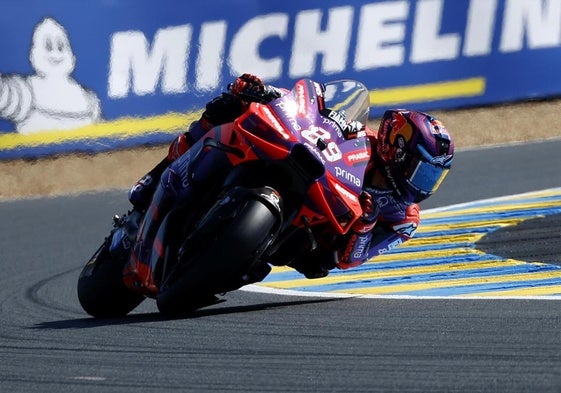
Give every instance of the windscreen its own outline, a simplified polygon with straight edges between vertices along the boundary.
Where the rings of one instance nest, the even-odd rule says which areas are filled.
[[[342,80],[330,82],[325,84],[325,93],[324,91],[325,107],[344,114],[347,121],[357,120],[364,124],[367,122],[369,113],[369,93],[365,86],[359,82],[351,80]]]

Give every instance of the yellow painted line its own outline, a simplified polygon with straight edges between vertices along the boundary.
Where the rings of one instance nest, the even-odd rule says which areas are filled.
[[[556,285],[533,287],[528,287],[516,289],[491,291],[474,293],[468,295],[475,297],[487,297],[491,296],[495,297],[526,296],[538,296],[557,295],[561,294],[561,283]]]
[[[407,292],[411,292],[441,288],[459,287],[473,285],[496,284],[504,284],[518,282],[529,282],[535,280],[539,280],[557,278],[561,278],[561,270],[554,271],[531,273],[526,273],[485,277],[466,278],[427,282],[425,283],[416,283],[392,285],[381,287],[358,288],[354,289],[350,288],[333,292],[337,293],[368,294],[385,294]]]
[[[419,260],[433,259],[444,260],[451,257],[460,258],[464,256],[478,256],[482,257],[487,254],[471,247],[455,247],[457,248],[443,249],[434,250],[436,249],[405,251],[385,254],[376,256],[369,260],[367,263],[375,265],[384,263],[401,262],[407,263],[408,262],[415,263]]]
[[[124,138],[146,134],[152,132],[161,132],[175,134],[180,130],[186,130],[191,123],[200,117],[200,112],[195,112],[191,113],[172,113],[146,118],[123,118],[116,120],[97,123],[86,126],[73,130],[54,130],[25,135],[16,133],[0,134],[0,150],[4,150],[16,148],[20,146],[35,146],[74,141],[86,139],[94,139],[104,137],[120,137]]]
[[[179,129],[186,129],[191,123],[200,117],[201,111],[189,113],[171,113],[145,118],[128,117],[110,121],[105,121],[72,130],[52,130],[26,135],[15,133],[0,133],[0,150],[13,149],[22,146],[36,146],[68,142],[86,139],[94,139],[104,137],[120,137],[125,138],[152,132],[176,133]],[[486,81],[483,77],[469,79],[440,82],[428,84],[400,87],[369,91],[371,105],[386,105],[392,103],[426,101],[449,98],[471,96],[484,94]]]
[[[526,263],[510,259],[501,261],[493,260],[484,260],[476,262],[459,263],[419,266],[391,269],[377,271],[373,272],[371,271],[362,273],[341,275],[331,275],[321,279],[311,280],[304,278],[285,281],[266,282],[261,284],[277,288],[287,289],[301,287],[311,287],[332,284],[347,283],[377,279],[389,279],[434,273],[450,273],[476,269],[486,270],[496,268],[502,268],[510,266],[518,266]],[[379,288],[368,288],[372,290],[376,290]],[[352,291],[355,293],[352,289],[342,291]]]
[[[448,223],[436,225],[425,225],[422,221],[417,233],[427,233],[437,231],[448,231],[458,229],[474,229],[485,230],[489,227],[493,226],[506,227],[516,225],[523,221],[528,220],[528,216],[524,218],[514,218],[490,220],[486,220],[467,222],[458,222]]]
[[[497,219],[486,219],[474,221],[459,221],[447,223],[431,225],[422,221],[432,219],[452,217],[460,217],[467,214],[480,214],[484,216],[488,213],[497,213],[497,207],[489,207],[487,208],[473,208],[453,211],[439,212],[434,212],[427,214],[421,216],[421,225],[416,233],[426,233],[438,231],[443,231],[457,229],[484,228],[492,226],[497,226],[504,227],[516,225],[531,218],[538,218],[542,215],[536,214],[529,217],[501,217]],[[536,202],[521,204],[501,205],[501,212],[509,212],[524,211],[530,209],[540,209],[561,207],[561,201],[551,201],[547,202],[543,201],[541,202]]]
[[[410,261],[414,262],[420,259],[444,259],[451,256],[458,257],[472,255],[478,255],[483,256],[487,254],[483,252],[470,247],[457,247],[459,248],[443,249],[436,249],[419,251],[399,252],[379,255],[366,263],[372,264],[388,262],[396,262]]]
[[[478,241],[485,236],[485,234],[479,233],[464,233],[466,234],[452,235],[447,235],[427,237],[414,237],[400,246],[399,249],[402,250],[415,247],[436,246],[442,247],[442,244],[468,243],[472,244]]]
[[[430,219],[438,218],[455,217],[468,214],[483,214],[492,213],[497,214],[499,211],[497,206],[488,206],[486,207],[482,206],[480,207],[476,207],[451,211],[431,212],[426,214],[422,214],[422,218],[432,218]],[[508,203],[500,205],[500,212],[524,211],[530,209],[539,208],[543,209],[544,208],[561,207],[561,199],[556,201],[538,201],[525,203],[509,204]]]
[[[409,102],[424,102],[447,99],[467,97],[480,96],[485,93],[486,85],[486,79],[483,77],[472,78],[459,80],[439,82],[427,84],[389,88],[370,91],[370,102],[372,106],[380,106],[398,104]]]

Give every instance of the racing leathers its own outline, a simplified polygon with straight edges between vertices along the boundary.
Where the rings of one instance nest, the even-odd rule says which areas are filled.
[[[348,127],[360,127],[360,131],[365,131],[370,140],[372,154],[365,177],[363,192],[360,199],[364,214],[346,235],[324,243],[310,253],[290,261],[289,266],[310,278],[325,277],[332,268],[346,269],[358,266],[374,256],[385,253],[411,238],[419,223],[419,206],[402,199],[398,191],[393,188],[381,169],[382,163],[376,155],[377,132],[357,122],[351,122]],[[281,91],[266,85],[258,78],[245,73],[229,86],[229,93],[225,93],[209,102],[200,120],[194,123],[187,132],[178,136],[170,145],[167,157],[130,189],[129,198],[136,210],[146,211],[147,218],[137,237],[137,241],[132,254],[132,258],[148,259],[149,244],[154,237],[164,206],[169,206],[174,198],[177,188],[173,183],[177,183],[182,159],[178,160],[186,151],[212,127],[233,121],[247,110],[250,101],[266,102],[281,95]],[[153,197],[159,180],[160,186]],[[348,135],[354,135],[351,129]]]
[[[318,278],[325,277],[332,268],[346,269],[357,267],[373,257],[386,253],[412,238],[420,222],[420,209],[418,204],[406,200],[398,190],[392,186],[383,169],[383,161],[376,155],[377,131],[364,127],[366,133],[370,142],[372,154],[365,174],[360,202],[364,212],[362,217],[355,223],[347,234],[315,250],[310,255],[302,256],[288,265],[303,273],[308,278]],[[336,249],[332,250],[327,249],[328,244],[334,244]]]

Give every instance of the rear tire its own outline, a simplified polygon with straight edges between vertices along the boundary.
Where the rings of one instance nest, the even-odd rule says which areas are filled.
[[[83,309],[89,314],[97,318],[123,317],[136,307],[144,300],[145,296],[130,291],[125,285],[123,281],[123,269],[127,261],[125,258],[115,260],[111,258],[106,241],[96,252],[83,269],[78,280],[77,288],[78,298]]]
[[[242,278],[256,262],[264,247],[270,239],[277,224],[278,218],[265,203],[256,199],[248,199],[232,219],[217,226],[215,222],[209,225],[214,232],[209,234],[206,227],[198,230],[203,232],[207,241],[198,250],[187,250],[195,256],[187,261],[181,263],[166,279],[157,296],[157,307],[162,314],[171,315],[181,315],[216,302],[215,294],[235,290],[248,283]],[[196,242],[194,246],[200,246],[202,242]]]

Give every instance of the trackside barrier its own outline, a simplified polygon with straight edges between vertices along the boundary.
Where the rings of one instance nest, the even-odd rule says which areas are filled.
[[[361,1],[309,0],[305,2],[282,2],[238,0],[161,0],[157,2],[131,0],[78,2],[71,0],[48,2],[37,0],[3,2],[0,23],[0,160],[35,157],[79,151],[94,152],[167,142],[196,119],[207,100],[220,93],[231,79],[244,72],[251,72],[278,86],[289,86],[298,79],[307,78],[323,81],[346,78],[361,80],[371,91],[372,117],[379,116],[387,107],[404,107],[426,111],[561,95],[561,0],[411,0]]]

